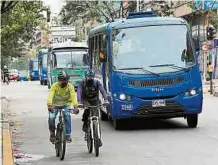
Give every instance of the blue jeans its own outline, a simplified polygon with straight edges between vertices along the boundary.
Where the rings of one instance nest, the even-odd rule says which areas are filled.
[[[57,116],[58,112],[56,109],[56,111],[54,110],[53,112],[49,112],[49,120],[48,118],[49,129],[51,134],[55,134],[55,120]],[[71,118],[69,110],[69,107],[67,106],[66,105],[64,113],[65,117],[66,131],[66,135],[71,135]]]

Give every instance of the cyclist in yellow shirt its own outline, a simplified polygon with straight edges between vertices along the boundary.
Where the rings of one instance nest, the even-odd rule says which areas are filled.
[[[71,142],[72,141],[71,136],[71,118],[70,114],[69,109],[74,109],[74,113],[78,114],[79,112],[78,108],[77,110],[78,104],[77,97],[76,93],[72,84],[67,81],[69,81],[69,77],[67,73],[65,71],[61,71],[58,75],[58,82],[57,82],[53,84],[52,85],[48,95],[47,102],[48,109],[49,113],[49,120],[50,140],[53,143],[55,140],[55,120],[57,115],[57,111],[53,111],[54,108],[55,110],[55,106],[65,106],[66,130],[66,138],[67,142]]]

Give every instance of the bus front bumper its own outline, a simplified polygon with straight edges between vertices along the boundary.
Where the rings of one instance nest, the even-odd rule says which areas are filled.
[[[161,100],[165,100],[165,106],[155,107],[153,107],[152,102],[153,99],[145,100],[140,99],[138,98],[134,98],[130,101],[122,101],[118,99],[113,99],[112,107],[111,108],[111,112],[112,118],[116,119],[127,118],[168,118],[181,117],[185,117],[189,114],[198,114],[202,112],[202,108],[203,96],[201,93],[198,94],[194,96],[186,97],[184,95],[180,95],[172,98],[168,98],[166,99],[162,98]]]

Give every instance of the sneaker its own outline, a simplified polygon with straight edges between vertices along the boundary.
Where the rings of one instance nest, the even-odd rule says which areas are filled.
[[[51,134],[50,137],[50,142],[54,144],[55,142],[55,138],[56,140],[55,134]]]
[[[66,135],[66,140],[69,144],[70,142],[71,144],[72,140],[70,135]]]
[[[102,145],[102,142],[100,138],[99,140],[99,147],[103,146]]]
[[[87,133],[85,132],[84,140],[87,141]]]
[[[83,123],[83,128],[82,128],[84,132],[87,132],[87,125]]]

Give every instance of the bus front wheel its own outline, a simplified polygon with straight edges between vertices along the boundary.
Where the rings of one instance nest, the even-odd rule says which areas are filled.
[[[47,85],[47,80],[43,80],[43,85]]]
[[[191,114],[187,116],[187,123],[190,128],[196,128],[198,123],[198,114]]]
[[[122,119],[113,119],[112,123],[113,121],[113,126],[115,130],[120,130],[121,128],[121,123],[122,125],[121,120]]]

